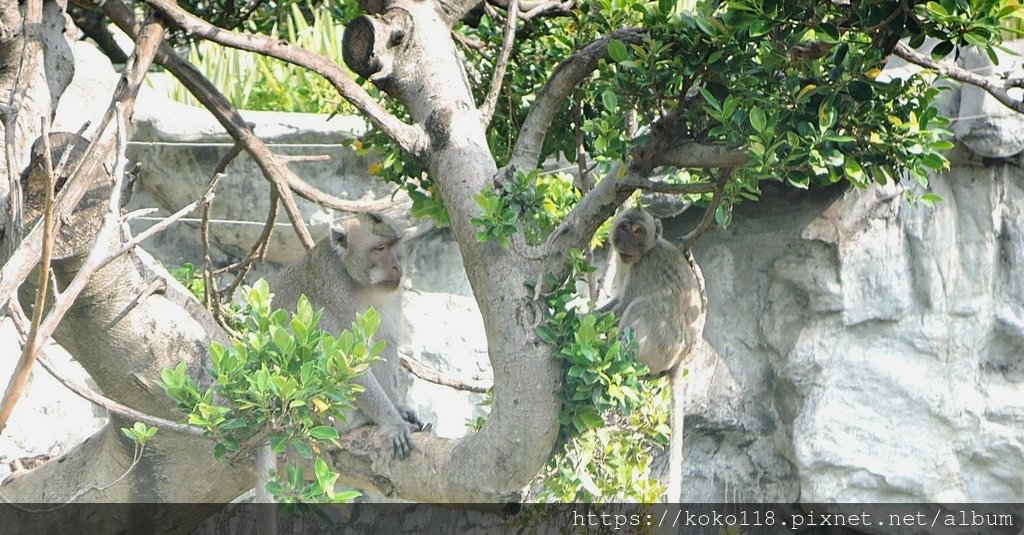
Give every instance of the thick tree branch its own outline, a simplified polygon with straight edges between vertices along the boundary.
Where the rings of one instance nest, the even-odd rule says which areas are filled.
[[[1009,94],[1009,90],[1015,87],[1019,87],[1017,80],[1011,80],[1001,84],[997,79],[976,74],[967,70],[945,62],[936,61],[929,57],[914,50],[904,43],[899,42],[894,49],[895,54],[909,62],[922,67],[932,69],[949,78],[981,88],[994,97],[1000,102],[1011,109],[1020,113],[1024,113],[1024,100],[1015,98]]]
[[[511,0],[507,11],[504,38],[489,90],[481,109],[482,120],[485,128],[489,125],[492,119],[503,82],[514,41],[519,0]]]
[[[203,437],[206,433],[203,429],[150,415],[123,405],[69,379],[49,361],[44,349],[38,356],[38,363],[53,377],[72,392],[85,400],[103,408],[110,413],[120,416],[129,421],[136,421],[171,432],[199,437]],[[10,316],[24,343],[32,336],[31,332],[24,324],[23,318],[13,314]]]
[[[386,134],[402,150],[415,159],[422,161],[427,146],[425,135],[421,129],[404,123],[387,111],[353,80],[333,61],[286,42],[261,35],[239,33],[218,28],[198,18],[177,6],[173,0],[145,0],[149,5],[153,6],[177,26],[198,36],[225,46],[255,52],[282,60],[311,70],[322,76],[336,88],[338,92],[364,114],[374,126]]]
[[[700,183],[674,184],[637,178],[627,180],[623,180],[623,185],[650,192],[657,193],[681,195],[689,194],[710,193],[716,191],[715,185],[710,183]]]
[[[531,169],[537,166],[545,138],[549,127],[565,99],[597,68],[599,61],[608,57],[608,44],[613,39],[629,43],[640,43],[643,33],[638,29],[623,29],[611,33],[585,46],[559,65],[553,72],[545,85],[539,92],[521,128],[509,165],[523,169]]]

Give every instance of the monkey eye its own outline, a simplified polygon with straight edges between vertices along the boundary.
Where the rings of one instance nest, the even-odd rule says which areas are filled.
[[[640,235],[644,235],[646,232],[643,226],[637,226],[634,231],[636,234]]]
[[[374,251],[380,252],[384,251],[387,247],[384,245],[380,245],[373,248]]]

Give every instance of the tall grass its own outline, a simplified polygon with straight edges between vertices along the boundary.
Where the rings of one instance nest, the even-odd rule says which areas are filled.
[[[187,59],[223,92],[231,103],[240,109],[324,113],[346,113],[354,111],[338,95],[328,82],[313,72],[281,61],[254,53],[225,47],[208,41],[191,44]],[[326,6],[312,9],[313,21],[309,22],[295,3],[290,5],[290,15],[285,21],[282,29],[275,25],[272,35],[332,59],[342,65],[341,45],[344,27]],[[176,101],[197,106],[201,104],[175,79],[170,85],[169,96]]]

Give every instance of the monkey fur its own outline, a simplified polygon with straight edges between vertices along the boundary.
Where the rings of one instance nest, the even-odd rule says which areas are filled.
[[[421,430],[423,425],[414,412],[398,397],[398,343],[403,338],[401,294],[398,290],[403,272],[395,253],[400,236],[393,224],[378,213],[358,214],[332,229],[330,236],[317,243],[299,262],[282,270],[272,286],[275,296],[275,305],[294,310],[300,294],[305,294],[314,308],[324,308],[319,327],[336,335],[351,326],[357,313],[363,313],[371,306],[378,312],[381,322],[374,339],[386,341],[386,346],[381,355],[382,359],[373,363],[370,370],[355,381],[366,389],[354,399],[356,409],[347,415],[346,421],[337,423],[338,430],[343,433],[369,423],[376,423],[391,441],[396,457],[406,458],[414,447],[411,432]]]
[[[619,214],[613,222],[611,242],[619,263],[613,282],[613,299],[599,310],[614,312],[619,319],[620,329],[634,331],[638,345],[637,359],[648,367],[652,376],[668,374],[670,379],[671,404],[669,470],[668,487],[665,499],[669,503],[680,503],[682,482],[684,400],[681,368],[695,353],[704,328],[707,302],[702,273],[689,251],[683,251],[662,237],[662,223],[641,208],[630,208]]]

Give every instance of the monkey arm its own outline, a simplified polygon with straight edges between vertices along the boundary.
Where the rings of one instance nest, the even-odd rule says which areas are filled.
[[[391,439],[395,454],[401,458],[406,458],[414,447],[411,434],[412,426],[394,405],[372,371],[371,371],[356,379],[355,383],[363,386],[364,392],[356,397],[355,406],[366,416],[379,426],[384,434]]]

